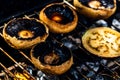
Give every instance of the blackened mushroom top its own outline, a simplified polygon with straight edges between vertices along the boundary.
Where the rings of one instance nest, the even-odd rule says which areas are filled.
[[[62,2],[60,3],[52,3],[45,6],[40,12],[39,16],[40,20],[42,20],[46,25],[47,23],[50,32],[55,33],[67,33],[72,31],[76,28],[78,20],[78,17],[76,11],[68,5]]]
[[[79,2],[80,2],[84,5],[94,9],[99,9],[106,8],[110,8],[110,9],[114,8],[114,1],[112,0],[79,0]]]
[[[41,43],[34,47],[32,51],[33,56],[37,59],[39,58],[39,60],[44,66],[44,64],[53,65],[60,65],[70,59],[72,55],[71,56],[71,51],[66,47],[65,46],[61,46],[58,44],[53,44],[46,42],[42,42],[44,43]]]
[[[12,20],[6,25],[8,26],[5,28],[5,32],[12,37],[16,37],[17,39],[24,40],[29,39],[33,39],[39,36],[43,36],[46,32],[46,30],[43,24],[42,24],[35,19],[27,19],[20,18]]]
[[[72,10],[67,6],[66,5],[56,4],[57,5],[52,5],[46,8],[45,11],[44,11],[48,18],[58,23],[62,24],[66,24],[73,21],[74,17]]]

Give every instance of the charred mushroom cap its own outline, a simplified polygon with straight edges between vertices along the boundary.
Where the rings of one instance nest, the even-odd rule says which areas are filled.
[[[44,24],[38,20],[33,18],[29,19],[25,18],[17,18],[19,19],[14,19],[10,21],[6,24],[5,25],[5,26],[3,30],[3,36],[6,41],[7,41],[10,46],[17,49],[21,49],[28,48],[38,43],[45,41],[48,36],[48,29],[45,24]]]
[[[116,0],[74,0],[73,3],[79,13],[82,14],[87,17],[95,19],[104,19],[108,18],[114,14],[116,10]]]
[[[114,8],[114,0],[79,0],[79,2],[81,2],[84,5],[95,9],[95,7],[98,7],[96,9],[99,9],[99,7],[104,7],[104,8],[111,8],[111,9]],[[93,7],[90,5],[91,4],[93,3]],[[94,3],[93,2],[94,2]]]
[[[56,44],[51,44],[47,42],[42,42],[44,43],[41,43],[33,47],[30,53],[31,57],[32,60],[34,65],[39,69],[44,72],[50,74],[55,74],[59,75],[64,73],[68,70],[69,70],[73,63],[73,57],[71,53],[71,52],[67,47]]]
[[[46,6],[45,5],[45,9],[44,7],[40,12],[40,15],[39,16],[42,21],[47,24],[51,32],[56,33],[67,33],[73,30],[73,28],[74,30],[77,24],[78,18],[77,14],[72,8],[67,5],[63,3],[53,3],[51,4],[50,4]]]

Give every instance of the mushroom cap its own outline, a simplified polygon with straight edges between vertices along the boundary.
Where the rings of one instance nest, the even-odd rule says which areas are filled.
[[[48,74],[55,74],[59,75],[64,73],[69,70],[73,63],[73,57],[71,52],[67,47],[59,45],[60,44],[51,44],[48,42],[44,42],[39,44],[38,44],[33,47],[30,53],[31,58],[34,65],[39,69],[44,72]]]
[[[116,5],[117,7],[116,2],[116,0],[73,0],[73,4],[76,8],[79,13],[89,18],[94,19],[107,19],[108,18],[114,14],[116,10]]]
[[[69,6],[63,3],[52,3],[48,5],[43,8],[40,12],[39,16],[40,20],[45,21],[43,22],[47,24],[50,31],[50,32],[57,33],[66,33],[70,32],[75,29],[78,21],[78,17],[76,12],[74,11],[76,10],[74,10]]]
[[[12,47],[18,49],[22,49],[29,48],[38,43],[43,42],[45,41],[49,34],[48,31],[48,29],[45,24],[44,24],[38,20],[33,18],[28,18],[30,19],[24,18],[19,18],[11,20],[6,24],[5,25],[3,29],[3,37],[8,44]]]

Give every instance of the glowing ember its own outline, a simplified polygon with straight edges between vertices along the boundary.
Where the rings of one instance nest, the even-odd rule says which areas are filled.
[[[52,20],[58,22],[62,22],[63,18],[61,14],[57,13],[53,13],[52,18]]]

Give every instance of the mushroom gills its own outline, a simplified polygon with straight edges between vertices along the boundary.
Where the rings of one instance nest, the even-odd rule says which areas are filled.
[[[112,0],[79,0],[79,2],[80,2],[84,5],[91,8],[96,9],[109,8],[111,9],[114,8],[114,1]],[[101,7],[103,8],[100,8]]]
[[[56,45],[52,44],[52,47],[50,43],[43,43],[45,42],[41,43],[36,46],[35,47],[33,51],[34,55],[33,53],[34,57],[36,57],[38,59],[39,57],[39,61],[43,63],[43,64],[54,65],[60,65],[71,58],[71,52],[69,51],[70,50],[65,47],[61,47],[58,45]]]
[[[58,23],[65,24],[66,24],[73,21],[74,17],[73,13],[67,6],[59,5],[53,5],[45,9],[45,11],[44,11],[48,18]]]
[[[7,26],[5,30],[5,32],[11,36],[12,37],[16,37],[18,39],[23,40],[26,39],[24,40],[29,39],[33,39],[39,36],[43,36],[46,32],[44,25],[39,22],[35,21],[36,20],[22,19],[14,19],[16,20],[12,20]]]

